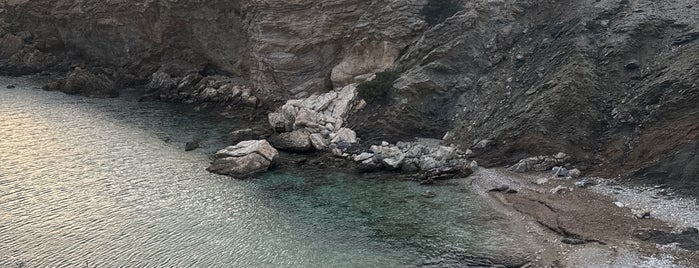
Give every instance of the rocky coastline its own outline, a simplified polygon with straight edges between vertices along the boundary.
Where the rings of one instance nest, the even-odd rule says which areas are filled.
[[[0,75],[36,74],[53,79],[43,89],[95,97],[117,97],[127,88],[139,99],[182,103],[249,123],[230,132],[228,146],[217,152],[208,171],[244,180],[275,168],[339,169],[359,174],[382,174],[423,183],[468,182],[499,210],[544,229],[530,229],[547,249],[531,265],[565,263],[575,267],[575,258],[591,261],[589,254],[602,254],[615,261],[642,251],[633,265],[642,265],[642,256],[672,255],[689,264],[699,262],[689,254],[696,251],[696,226],[668,224],[669,215],[633,205],[651,202],[645,199],[631,205],[609,197],[635,188],[611,184],[606,179],[671,188],[688,198],[699,194],[699,91],[696,83],[699,79],[699,5],[687,0],[662,2],[652,1],[444,1],[420,0],[399,2],[338,0],[321,4],[308,0],[290,2],[276,1],[145,1],[104,3],[91,0],[76,3],[41,1],[0,1]],[[625,231],[602,224],[597,219],[626,226]],[[656,245],[674,243],[677,247],[667,248]]]

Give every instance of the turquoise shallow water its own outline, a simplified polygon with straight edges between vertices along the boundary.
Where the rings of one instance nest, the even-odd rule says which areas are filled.
[[[30,78],[0,78],[0,267],[378,267],[455,266],[474,255],[487,257],[501,231],[497,227],[502,218],[490,210],[459,183],[445,186],[423,186],[410,182],[360,179],[348,174],[323,174],[310,176],[276,170],[251,181],[238,181],[205,172],[210,154],[222,146],[220,142],[233,123],[195,113],[176,105],[152,102],[141,103],[120,99],[93,99],[41,91]],[[193,152],[183,152],[184,143],[195,138],[202,140],[203,148]],[[419,194],[427,190],[437,192],[437,198],[427,199]],[[16,89],[6,89],[9,84],[17,85]]]

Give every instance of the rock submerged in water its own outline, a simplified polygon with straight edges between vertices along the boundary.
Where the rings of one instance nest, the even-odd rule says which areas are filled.
[[[274,162],[278,156],[278,151],[265,140],[252,140],[241,142],[233,146],[230,146],[217,152],[214,160],[207,171],[218,174],[231,176],[237,179],[245,179],[257,174],[267,171]]]
[[[185,151],[192,151],[200,147],[200,143],[197,141],[190,141],[192,142],[187,142],[185,145]]]

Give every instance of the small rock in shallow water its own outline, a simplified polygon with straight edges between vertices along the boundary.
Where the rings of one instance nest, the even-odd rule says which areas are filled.
[[[432,198],[436,197],[436,194],[433,192],[429,190],[426,191],[420,194],[424,197],[428,198]]]
[[[199,142],[195,141],[191,141],[193,142],[187,142],[185,145],[185,151],[192,151],[200,147],[200,146]]]

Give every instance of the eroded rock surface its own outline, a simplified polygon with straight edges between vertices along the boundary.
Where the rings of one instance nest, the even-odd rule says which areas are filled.
[[[217,152],[215,156],[215,159],[207,170],[210,172],[233,177],[239,179],[245,179],[257,174],[267,171],[269,167],[273,164],[278,155],[278,151],[274,148],[265,140],[251,140],[241,142],[233,146],[230,146]]]
[[[271,127],[281,134],[276,135],[270,140],[275,147],[284,150],[299,152],[305,152],[313,150],[321,150],[329,148],[335,149],[356,143],[358,139],[355,132],[350,129],[343,127],[345,120],[358,101],[356,85],[352,84],[323,94],[315,94],[303,99],[290,100],[275,112],[269,114],[268,119]]]

